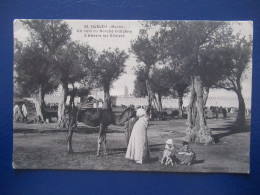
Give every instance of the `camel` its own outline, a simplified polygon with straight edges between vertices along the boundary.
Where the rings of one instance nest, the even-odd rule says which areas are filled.
[[[119,125],[124,123],[130,119],[131,118],[136,116],[136,112],[134,108],[130,107],[124,110],[122,114],[119,116],[117,116],[113,113],[111,108],[109,109],[101,109],[91,108],[86,110],[82,110],[75,107],[75,108],[69,111],[69,117],[68,134],[67,139],[68,149],[68,153],[73,153],[72,147],[72,143],[73,127],[77,127],[77,121],[82,122],[88,126],[89,127],[98,127],[99,125],[99,136],[98,141],[97,156],[100,156],[100,148],[102,144],[103,146],[103,151],[104,155],[107,155],[106,146],[106,137],[107,129],[110,124]]]

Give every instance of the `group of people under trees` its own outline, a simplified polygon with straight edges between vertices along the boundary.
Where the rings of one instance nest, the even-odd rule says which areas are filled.
[[[206,106],[205,110],[207,118],[213,118],[217,119],[219,118],[219,114],[222,114],[224,120],[225,119],[227,118],[227,114],[228,112],[227,108],[220,106],[221,107],[215,106],[210,106],[209,110],[208,109]],[[211,112],[211,116],[210,117],[209,111],[210,111]]]

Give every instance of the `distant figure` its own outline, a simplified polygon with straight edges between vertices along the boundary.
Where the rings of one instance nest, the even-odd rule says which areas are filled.
[[[16,104],[13,109],[13,118],[15,122],[21,121],[19,120],[22,119],[23,121],[23,117],[20,107]]]
[[[27,120],[28,112],[25,104],[23,104],[22,107],[23,120],[26,121]]]
[[[87,98],[87,102],[91,102],[95,99],[91,96]]]
[[[225,120],[227,116],[227,112],[226,108],[222,108],[223,119]]]
[[[246,109],[246,115],[249,115],[250,114],[250,110],[248,109]]]
[[[108,105],[107,102],[104,102],[102,105],[102,109],[108,109]]]
[[[232,112],[231,111],[231,107],[228,107],[227,110],[228,113]]]
[[[176,108],[175,110],[173,110],[171,114],[172,118],[179,118],[179,112]]]
[[[13,109],[13,117],[15,117],[15,115],[19,112],[19,108],[20,109],[18,105],[16,104]]]
[[[102,100],[101,102],[100,100],[98,103],[98,108],[102,108],[103,104]]]
[[[215,107],[214,111],[215,119],[216,121],[218,118],[218,107]]]

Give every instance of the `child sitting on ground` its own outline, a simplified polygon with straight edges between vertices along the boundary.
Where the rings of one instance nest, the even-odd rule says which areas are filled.
[[[195,154],[190,147],[189,148],[188,142],[183,142],[183,147],[177,152],[176,157],[179,160],[180,164],[185,165],[190,165],[194,163],[196,158]]]
[[[173,143],[173,140],[172,139],[168,139],[166,142],[165,148],[163,154],[163,156],[160,162],[161,162],[161,164],[169,165],[169,164],[173,165],[173,161],[175,164],[175,155],[176,149]]]

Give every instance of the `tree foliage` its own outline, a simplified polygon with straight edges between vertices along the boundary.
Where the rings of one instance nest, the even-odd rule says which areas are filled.
[[[35,43],[30,43],[32,44],[23,47],[18,50],[20,50],[19,54],[15,54],[14,69],[16,75],[15,77],[15,81],[19,87],[25,91],[29,91],[31,95],[33,95],[38,92],[40,84],[44,92],[45,93],[49,93],[53,91],[57,86],[54,81],[53,77],[53,73],[50,68],[50,61],[46,53],[42,47]]]
[[[175,70],[181,70],[183,76],[190,80],[191,86],[191,94],[190,103],[188,107],[188,120],[187,122],[188,126],[187,133],[192,141],[204,143],[209,143],[213,141],[210,130],[207,126],[206,120],[204,114],[205,101],[207,96],[207,93],[204,98],[203,88],[212,84],[215,78],[211,80],[211,76],[215,76],[215,72],[212,72],[208,65],[211,65],[206,57],[208,55],[202,56],[210,49],[222,47],[224,44],[225,39],[231,35],[231,32],[224,22],[200,21],[175,21],[177,22],[168,21],[164,22],[155,22],[155,25],[160,25],[160,30],[156,35],[159,41],[163,56],[163,61],[167,63]],[[215,77],[217,78],[223,73],[220,73]],[[217,68],[215,71],[222,70]],[[210,70],[207,74],[206,70]]]
[[[39,43],[44,49],[48,51],[49,54],[54,55],[57,49],[61,47],[65,44],[70,40],[71,33],[71,29],[69,28],[68,24],[64,22],[61,20],[23,20],[22,22],[27,28],[30,33],[30,40],[34,40],[34,41]]]
[[[135,97],[143,97],[147,96],[147,90],[145,81],[138,80],[137,77],[134,82],[134,91],[133,93]]]
[[[137,62],[141,62],[140,63],[145,66],[142,66],[142,70],[144,74],[142,75],[145,80],[148,97],[149,108],[150,107],[151,107],[153,102],[157,108],[158,107],[157,109],[159,109],[158,104],[158,102],[153,91],[152,90],[150,80],[152,73],[152,68],[155,67],[156,63],[159,61],[160,57],[159,48],[157,44],[158,43],[155,36],[150,37],[147,32],[148,31],[142,30],[141,30],[137,39],[133,40],[131,43],[131,47],[130,52],[135,55],[136,59],[137,57]]]
[[[247,40],[244,36],[243,38],[236,39],[238,40],[229,48],[231,52],[223,54],[223,57],[220,62],[229,64],[230,70],[226,76],[220,80],[215,85],[215,87],[222,88],[235,92],[238,98],[239,106],[238,112],[236,120],[238,126],[244,128],[245,124],[245,104],[244,99],[242,93],[242,87],[241,83],[244,78],[246,77],[246,73],[249,68],[249,64],[251,60],[252,54],[252,40]]]
[[[162,96],[169,96],[170,86],[171,80],[170,82],[169,68],[165,67],[167,68],[158,69],[160,68],[154,68],[152,69],[152,73],[149,78],[149,82],[151,83],[151,87],[153,92]],[[139,66],[135,68],[135,74],[136,76],[134,94],[138,97],[143,97],[149,95],[147,94],[146,83],[146,68],[143,66]]]
[[[68,42],[66,45],[60,48],[56,51],[56,60],[55,58],[53,69],[57,79],[59,83],[68,85],[69,84],[73,84],[83,79],[86,74],[85,70],[86,70],[83,66],[83,61],[81,52],[83,49],[81,45],[75,42]]]
[[[137,60],[137,62],[141,62],[145,64],[145,68],[148,75],[149,73],[149,71],[152,67],[154,65],[158,62],[160,56],[159,51],[159,49],[156,43],[155,37],[149,37],[147,33],[145,33],[141,32],[137,39],[131,42],[131,47],[130,52],[134,54],[136,56]]]
[[[134,96],[137,97],[144,97],[148,95],[147,90],[146,83],[147,75],[146,68],[143,66],[139,64],[138,66],[134,67],[134,72],[136,76],[136,78],[134,82]]]
[[[124,51],[120,51],[118,48],[113,51],[108,50],[104,50],[98,57],[97,61],[89,66],[89,70],[92,77],[95,78],[97,87],[102,88],[110,89],[111,88],[114,81],[118,79],[121,75],[125,73],[125,67],[126,67],[125,63],[128,56]]]
[[[229,49],[229,53],[223,53],[222,58],[219,62],[219,64],[228,64],[230,68],[230,71],[225,75],[227,76],[222,78],[219,82],[215,84],[215,87],[223,88],[227,90],[231,90],[235,92],[238,92],[241,84],[240,82],[246,77],[246,72],[249,68],[249,62],[251,61],[252,53],[252,40],[246,40],[245,37],[241,38],[231,46],[227,49]]]

